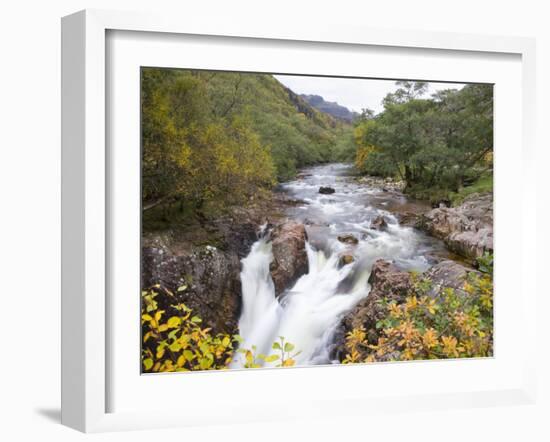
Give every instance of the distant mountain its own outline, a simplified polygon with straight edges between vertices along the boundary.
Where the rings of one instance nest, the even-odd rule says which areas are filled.
[[[353,121],[359,114],[356,112],[351,111],[347,108],[334,102],[325,101],[323,97],[318,95],[309,95],[303,94],[299,96],[313,107],[320,111],[330,115],[334,117],[344,121],[349,122]]]

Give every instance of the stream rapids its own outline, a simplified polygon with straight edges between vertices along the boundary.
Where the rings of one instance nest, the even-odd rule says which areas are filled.
[[[287,211],[287,217],[306,224],[308,236],[306,246],[309,268],[308,273],[302,276],[277,299],[269,268],[273,258],[269,236],[266,231],[253,245],[248,256],[242,260],[242,310],[239,322],[239,334],[244,340],[240,348],[255,347],[256,353],[270,354],[272,343],[282,337],[295,346],[294,352],[301,352],[295,357],[296,365],[314,365],[338,363],[329,356],[335,330],[344,315],[369,294],[368,280],[373,263],[378,259],[390,260],[401,269],[422,272],[429,268],[435,255],[445,255],[446,250],[442,243],[411,227],[401,226],[394,213],[401,211],[423,211],[427,208],[421,203],[412,202],[401,194],[358,183],[351,174],[351,166],[342,164],[328,164],[303,170],[300,179],[282,184],[281,191],[302,202]],[[388,226],[382,230],[371,229],[371,222],[380,216],[384,217]],[[356,246],[338,241],[338,236],[350,234],[359,240]],[[318,193],[321,186],[332,187],[336,192],[328,195]],[[353,255],[354,261],[347,264],[342,263],[342,255]]]

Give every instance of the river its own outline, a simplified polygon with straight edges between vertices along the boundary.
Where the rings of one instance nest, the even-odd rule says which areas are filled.
[[[404,195],[359,183],[351,174],[351,167],[343,164],[328,164],[303,170],[299,179],[281,185],[281,190],[301,203],[287,210],[287,217],[305,223],[308,235],[307,250],[309,271],[284,292],[283,296],[277,300],[269,269],[272,256],[269,235],[265,235],[253,245],[248,256],[242,260],[241,278],[243,307],[239,323],[239,332],[244,340],[242,348],[256,347],[256,353],[272,354],[271,345],[280,335],[293,344],[300,353],[295,359],[297,365],[310,365],[338,363],[330,358],[329,350],[335,329],[344,315],[369,293],[368,279],[374,261],[381,258],[392,260],[397,267],[421,272],[429,268],[436,256],[446,256],[447,252],[442,243],[411,227],[401,226],[395,216],[397,212],[421,212],[429,209],[422,203],[408,200]],[[380,230],[371,227],[371,223],[379,216],[383,216],[388,226]],[[357,245],[343,243],[337,237],[352,234],[358,241]],[[320,186],[328,186],[336,191],[331,194],[319,194]],[[353,262],[344,264],[343,255],[353,256]]]

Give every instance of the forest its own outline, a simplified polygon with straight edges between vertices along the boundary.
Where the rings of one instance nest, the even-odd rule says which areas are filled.
[[[399,81],[397,90],[384,98],[384,110],[376,115],[367,108],[352,122],[319,111],[270,75],[142,68],[142,186],[144,210],[178,204],[206,215],[245,201],[248,197],[294,177],[299,169],[309,165],[336,161],[353,162],[359,174],[397,178],[405,183],[404,193],[434,202],[457,202],[471,191],[488,191],[492,189],[493,139],[492,85],[467,85],[461,90],[444,90],[426,98],[427,83]]]
[[[180,371],[396,361],[400,360],[485,357],[493,355],[493,85],[473,84],[431,91],[429,82],[396,81],[384,98],[382,110],[353,112],[318,95],[299,95],[268,74],[151,68],[141,68],[142,189],[141,358],[143,372]]]
[[[294,177],[299,169],[305,166],[332,160],[332,147],[339,136],[349,130],[348,125],[316,110],[270,75],[143,68],[142,73],[142,176],[143,208],[145,212],[154,207],[181,203],[195,212],[207,213],[222,210],[227,206],[241,203],[259,191],[273,187],[276,183]]]

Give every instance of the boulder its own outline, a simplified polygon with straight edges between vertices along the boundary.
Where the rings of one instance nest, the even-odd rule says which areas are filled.
[[[352,245],[357,245],[359,241],[353,234],[343,234],[345,235],[340,235],[337,237],[338,241],[339,241],[345,244]]]
[[[327,186],[321,186],[319,189],[319,193],[322,194],[331,194],[335,193],[335,189],[331,187]]]
[[[301,223],[293,221],[287,221],[275,226],[271,232],[273,260],[270,266],[270,271],[274,284],[277,297],[284,292],[284,290],[294,283],[297,279],[308,271],[308,260],[305,245],[307,238],[305,226]]]
[[[388,225],[384,216],[382,215],[378,215],[371,223],[370,228],[372,229],[381,231],[386,229]]]
[[[465,200],[460,206],[452,208],[442,207],[434,209],[423,215],[417,225],[430,234],[443,240],[451,251],[467,258],[476,258],[481,256],[486,252],[493,252],[493,194],[486,194],[482,195],[474,194]]]
[[[345,265],[353,263],[355,260],[354,256],[349,254],[345,254],[340,256],[340,263],[342,266]]]

